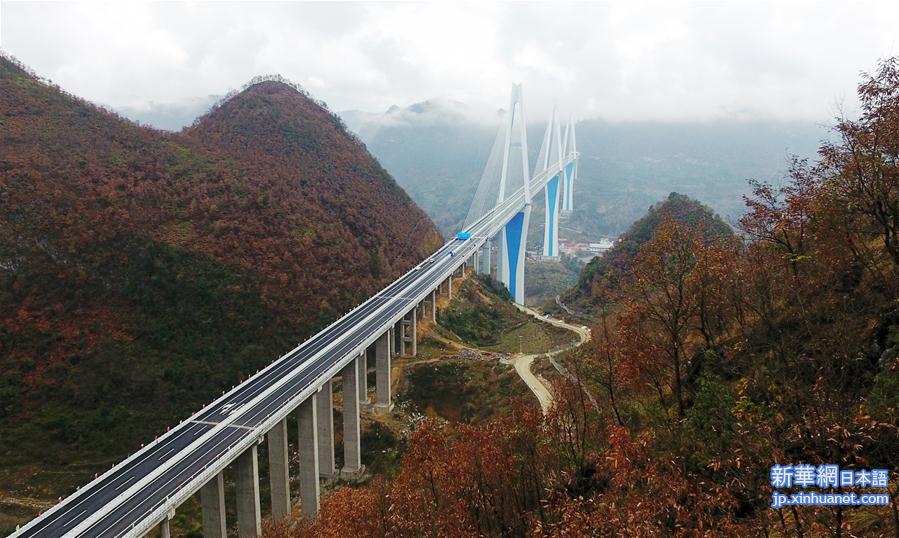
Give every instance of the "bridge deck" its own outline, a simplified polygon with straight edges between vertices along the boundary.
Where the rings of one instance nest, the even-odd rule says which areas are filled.
[[[452,239],[424,261],[358,307],[239,385],[157,440],[101,476],[14,534],[19,537],[96,536],[141,536],[220,471],[313,393],[445,280],[525,205],[523,187],[464,231],[472,235],[469,240]],[[531,192],[536,193],[567,164],[577,157],[573,153],[563,162],[531,180]]]

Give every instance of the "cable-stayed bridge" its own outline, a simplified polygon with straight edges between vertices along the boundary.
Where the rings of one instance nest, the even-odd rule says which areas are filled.
[[[17,537],[141,537],[159,529],[163,537],[170,536],[170,522],[180,504],[200,492],[205,537],[225,537],[227,529],[223,470],[234,467],[237,501],[237,524],[240,536],[258,536],[262,529],[258,451],[261,445],[267,450],[272,517],[281,518],[290,515],[291,503],[287,417],[296,412],[298,428],[300,503],[304,516],[313,517],[318,513],[320,479],[358,476],[363,471],[360,442],[360,409],[368,407],[375,413],[387,413],[392,409],[390,367],[392,357],[417,354],[417,322],[425,316],[435,319],[437,293],[452,295],[452,278],[470,268],[480,272],[493,272],[507,286],[516,302],[524,303],[525,246],[533,196],[543,190],[546,202],[545,256],[557,256],[559,212],[571,210],[578,158],[574,124],[569,120],[563,136],[554,110],[532,170],[528,159],[525,111],[521,86],[513,86],[509,110],[501,126],[463,230],[423,262],[329,326],[85,486],[13,534]],[[341,377],[343,428],[343,468],[335,467],[333,400],[332,381]],[[366,377],[369,355],[374,358],[376,375],[375,400],[369,403]]]

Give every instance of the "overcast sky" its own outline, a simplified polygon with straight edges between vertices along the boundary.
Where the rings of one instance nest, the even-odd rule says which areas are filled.
[[[580,117],[598,116],[611,120],[676,120],[761,119],[829,121],[841,105],[852,112],[859,71],[873,69],[878,58],[899,54],[899,1],[875,3],[800,3],[514,4],[125,3],[96,4],[0,3],[0,47],[71,92],[117,108],[146,109],[151,103],[180,105],[200,102],[240,86],[255,74],[278,73],[298,82],[336,111],[351,109],[382,112],[394,103],[403,106],[434,97],[463,101],[483,115],[506,105],[510,84],[523,81],[530,120],[546,115],[552,102]]]

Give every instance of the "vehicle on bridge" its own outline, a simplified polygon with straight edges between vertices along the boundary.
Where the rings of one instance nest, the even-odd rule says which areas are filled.
[[[470,233],[468,232],[458,232],[456,235],[456,239],[463,240],[467,240],[471,238],[472,237]]]

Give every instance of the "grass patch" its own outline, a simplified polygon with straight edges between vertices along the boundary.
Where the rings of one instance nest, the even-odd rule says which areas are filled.
[[[432,363],[407,366],[398,400],[408,402],[424,414],[458,422],[482,422],[508,411],[513,401],[521,399],[529,404],[535,404],[525,383],[520,379],[512,366],[492,361],[475,361],[459,359],[450,359]]]

